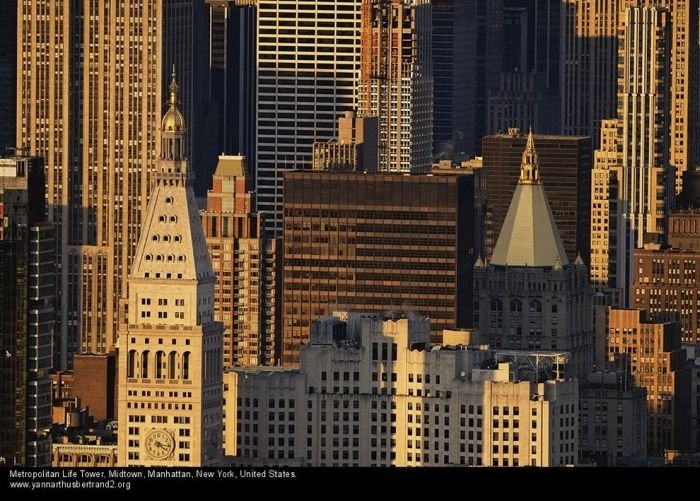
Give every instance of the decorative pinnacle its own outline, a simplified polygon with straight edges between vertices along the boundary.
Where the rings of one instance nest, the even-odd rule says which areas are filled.
[[[539,159],[535,147],[534,140],[534,136],[530,127],[526,147],[522,156],[521,167],[520,184],[539,184],[540,181],[539,176]]]
[[[178,104],[178,97],[179,87],[176,80],[175,64],[173,66],[171,81],[169,89],[170,91],[170,98],[169,103],[171,107],[176,107]]]

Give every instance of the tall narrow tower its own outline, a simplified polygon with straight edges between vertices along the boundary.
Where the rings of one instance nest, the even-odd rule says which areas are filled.
[[[668,212],[675,199],[675,179],[671,145],[675,142],[672,124],[678,115],[672,111],[673,77],[672,12],[664,8],[628,7],[624,14],[624,39],[620,51],[620,64],[618,78],[618,104],[617,121],[604,121],[601,131],[601,146],[596,152],[592,180],[591,213],[592,279],[598,290],[609,295],[614,305],[623,307],[628,305],[628,287],[632,280],[632,249],[643,247],[645,243],[663,241],[666,230]]]
[[[377,116],[379,130],[378,165],[379,171],[402,172],[428,172],[432,165],[433,89],[431,51],[431,4],[424,0],[405,2],[394,0],[362,0],[362,44],[360,98],[360,108],[364,116]]]
[[[357,82],[360,66],[360,12],[361,0],[316,0],[312,2],[301,2],[297,0],[257,0],[255,91],[256,95],[255,138],[255,187],[259,210],[266,213],[265,230],[281,235],[283,219],[283,172],[289,170],[311,168],[313,144],[317,141],[329,140],[336,136],[337,119],[357,107]]]
[[[665,233],[667,214],[674,187],[675,177],[669,173],[670,129],[671,59],[671,12],[666,9],[631,7],[625,11],[626,26],[624,45],[618,82],[618,117],[622,123],[622,136],[623,195],[626,202],[625,214],[629,225],[629,244],[641,248],[646,239],[658,240]]]
[[[568,369],[572,375],[584,381],[591,369],[593,352],[592,293],[588,279],[588,271],[580,256],[571,264],[567,257],[540,176],[539,158],[531,132],[522,156],[520,177],[490,261],[484,264],[479,258],[474,269],[474,324],[494,349],[562,351],[569,352],[571,357]]]
[[[45,158],[48,217],[56,224],[58,239],[56,270],[60,275],[58,294],[60,315],[56,343],[56,368],[70,368],[73,354],[83,351],[106,353],[116,340],[118,304],[126,292],[126,279],[136,246],[134,235],[139,235],[148,196],[149,174],[155,170],[157,157],[157,125],[161,109],[162,1],[146,0],[89,2],[56,0],[24,0],[18,3],[17,145],[27,149],[27,153]]]
[[[146,215],[129,278],[126,311],[119,330],[119,463],[124,466],[210,466],[218,464],[221,456],[222,360],[222,325],[214,320],[214,276],[192,186],[193,178],[185,154],[185,121],[178,108],[178,87],[173,76],[170,91],[169,108],[161,123],[161,152]]]
[[[624,40],[628,35],[627,23],[640,24],[639,20],[629,19],[627,13],[629,6],[638,9],[666,9],[672,20],[667,24],[671,34],[661,52],[668,53],[671,77],[667,83],[670,90],[669,103],[671,120],[664,126],[670,138],[668,154],[676,172],[675,189],[678,194],[682,187],[682,174],[696,162],[700,153],[697,124],[700,103],[697,98],[697,69],[698,59],[695,54],[698,42],[699,0],[563,0],[561,4],[562,104],[561,111],[562,133],[568,135],[591,135],[595,149],[601,145],[603,120],[615,118],[620,105],[617,81],[622,75],[625,53],[631,47]],[[644,51],[645,44],[638,44],[633,47],[638,52]]]

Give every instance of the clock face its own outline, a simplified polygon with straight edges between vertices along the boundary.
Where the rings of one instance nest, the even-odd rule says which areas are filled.
[[[168,432],[164,430],[151,430],[147,435],[145,441],[145,449],[148,456],[154,459],[163,460],[169,457],[174,452],[175,446],[175,442],[173,436]]]

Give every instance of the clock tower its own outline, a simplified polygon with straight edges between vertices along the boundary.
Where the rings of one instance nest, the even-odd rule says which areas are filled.
[[[178,107],[178,86],[173,72],[168,109],[162,120],[160,157],[147,209],[128,282],[128,298],[125,302],[119,330],[118,461],[121,466],[214,466],[220,463],[222,456],[222,324],[213,320],[215,281],[192,185],[193,176],[185,156],[185,121]]]

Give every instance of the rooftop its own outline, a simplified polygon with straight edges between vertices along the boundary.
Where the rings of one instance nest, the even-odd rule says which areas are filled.
[[[521,175],[506,216],[491,259],[490,264],[503,266],[558,267],[567,266],[568,260],[547,198],[539,177],[539,161],[534,142],[534,135],[530,131],[521,164]]]

